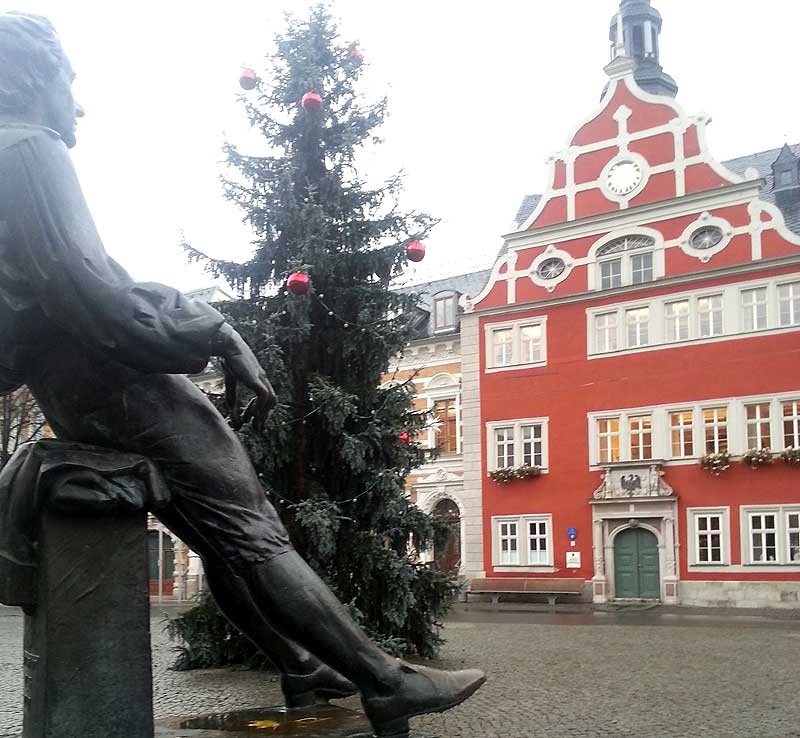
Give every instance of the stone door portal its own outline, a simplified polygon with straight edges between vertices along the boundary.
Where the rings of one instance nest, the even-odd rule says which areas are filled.
[[[622,599],[660,599],[660,580],[658,543],[655,535],[649,531],[641,528],[632,528],[623,531],[617,535],[614,544],[615,597]]]

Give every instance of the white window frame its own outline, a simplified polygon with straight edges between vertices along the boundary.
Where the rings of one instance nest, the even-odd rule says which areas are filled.
[[[493,421],[486,423],[487,472],[498,470],[495,437],[496,430],[512,427],[514,448],[513,454],[513,464],[515,468],[522,465],[524,448],[523,427],[541,425],[542,464],[541,469],[542,473],[547,473],[549,468],[548,449],[548,431],[549,417],[541,417],[537,418],[517,419],[501,421]]]
[[[740,299],[741,331],[749,333],[766,330],[769,324],[769,294],[767,286],[761,285],[740,289]],[[761,309],[763,305],[763,322],[760,322]]]
[[[640,306],[626,308],[624,316],[625,318],[625,348],[642,348],[650,345],[650,334],[651,312],[648,305],[638,305]],[[639,315],[644,312],[645,317],[641,320]],[[629,319],[632,314],[636,314],[634,320]],[[634,337],[631,336],[631,328],[633,328]]]
[[[800,331],[800,324],[780,325],[779,288],[788,284],[800,284],[796,273],[785,277],[737,282],[724,285],[712,290],[705,288],[654,296],[645,303],[640,299],[588,307],[585,311],[587,326],[587,356],[591,359],[599,359],[615,355],[657,350],[673,349],[679,346],[696,345],[751,338],[757,336]],[[745,330],[743,296],[754,290],[762,290],[766,300],[766,323],[759,329]],[[648,341],[646,345],[630,345],[627,339],[627,311],[649,306]],[[667,328],[670,317],[668,305],[685,301],[689,302],[688,336],[674,341]],[[599,320],[615,313],[617,317],[616,343],[611,345],[598,335]],[[718,309],[699,311],[705,300],[718,301]],[[701,331],[701,318],[706,315],[708,324],[706,331]],[[751,305],[750,311],[758,310]]]
[[[619,316],[616,311],[599,313],[594,316],[593,329],[589,334],[593,337],[595,349],[598,353],[616,352],[619,348]],[[602,318],[603,325],[599,325]],[[608,319],[613,317],[613,321]],[[613,348],[610,346],[613,342]]]
[[[595,455],[601,464],[605,464],[616,463],[623,459],[622,433],[623,423],[621,415],[607,415],[595,418],[594,428],[594,432],[592,436],[595,440],[594,448],[596,449]],[[607,439],[607,445],[608,456],[611,452],[612,446],[611,439],[616,437],[618,450],[620,458],[616,460],[607,458],[603,459],[602,448],[602,439]],[[609,430],[605,431],[601,430],[601,423],[611,423],[616,421],[617,425],[616,432],[612,431],[609,425]]]
[[[693,408],[685,408],[683,409],[671,409],[667,412],[668,426],[668,437],[669,451],[668,458],[679,459],[683,459],[694,458],[695,454],[694,448],[695,438],[695,414]],[[673,446],[673,434],[678,433],[679,438],[681,453],[676,455]],[[673,424],[672,415],[681,415],[681,421],[678,425]],[[683,422],[683,416],[689,414],[688,423]],[[688,445],[690,453],[688,454],[684,453]],[[686,438],[686,431],[688,430],[689,439]]]
[[[639,414],[637,415],[630,415],[627,417],[629,445],[628,452],[629,458],[633,461],[649,461],[653,459],[653,417],[649,414]],[[646,435],[650,436],[649,456],[642,455],[647,448],[643,441]],[[646,419],[649,420],[649,428],[645,429],[642,421]],[[634,452],[636,449],[638,457]]]
[[[432,303],[432,314],[434,333],[445,332],[450,332],[454,330],[456,326],[458,318],[458,312],[457,293],[450,291],[444,291],[433,296]],[[445,302],[445,317],[446,319],[448,308],[452,310],[453,322],[439,325],[437,319],[437,302]]]
[[[780,327],[788,327],[800,325],[800,281],[795,281],[777,284],[777,288],[778,314],[777,319]],[[781,318],[781,307],[783,303],[788,303],[789,307],[789,321],[785,324]],[[788,300],[780,293],[788,289]]]
[[[520,528],[519,521],[515,520],[498,520],[497,525],[498,555],[498,564],[508,566],[515,566],[521,564],[520,545]],[[515,554],[513,561],[503,561],[504,553],[508,553],[508,558],[511,558],[511,553]],[[507,540],[508,544],[504,552],[504,545]]]
[[[784,399],[780,401],[779,410],[780,432],[779,437],[781,440],[778,448],[800,448],[800,394],[797,397]],[[792,446],[787,446],[786,441],[786,437],[785,426],[788,421],[792,426],[793,441]],[[792,408],[792,415],[785,415],[784,405],[791,404]]]
[[[528,514],[492,516],[492,564],[494,569],[500,571],[531,571],[550,572],[554,571],[553,533],[552,514],[548,513],[532,513]],[[529,523],[545,523],[546,527],[545,540],[547,558],[546,562],[534,562],[530,560],[530,546]],[[501,561],[501,528],[503,524],[513,524],[517,525],[516,532],[518,563],[514,564]]]
[[[731,414],[729,405],[725,404],[719,405],[708,405],[703,407],[699,417],[702,424],[702,438],[703,454],[719,453],[723,451],[729,451],[731,446],[730,419]],[[709,448],[708,439],[706,433],[709,429],[713,430],[713,446]],[[721,436],[720,429],[724,429],[725,443],[723,449],[721,446]],[[712,412],[713,416],[710,422],[706,420],[705,413],[708,411]],[[725,420],[720,420],[718,411],[724,411],[725,416]]]
[[[547,362],[547,316],[538,316],[529,318],[488,324],[485,328],[486,373],[514,370],[545,366]],[[539,326],[541,331],[541,355],[539,360],[531,362],[522,362],[522,329],[530,326]],[[505,330],[512,330],[511,353],[511,360],[509,364],[495,365],[494,340],[494,334]]]
[[[748,448],[759,449],[770,449],[774,448],[772,441],[772,403],[766,400],[765,402],[743,403],[745,415],[744,419],[745,429],[745,443]],[[750,431],[751,427],[755,427],[756,445],[750,444]],[[752,407],[756,409],[755,416],[752,420],[747,417],[747,410]],[[767,413],[766,417],[762,417],[761,410],[764,405],[767,409]],[[766,425],[766,437],[762,438],[763,425]]]
[[[770,439],[783,439],[784,416],[782,408],[784,403],[797,403],[797,427],[800,434],[800,389],[778,394],[720,398],[699,401],[593,411],[587,412],[590,468],[595,470],[614,462],[600,458],[600,421],[615,420],[619,422],[619,434],[620,462],[638,461],[631,458],[630,419],[638,416],[651,415],[652,455],[654,460],[670,465],[696,464],[698,458],[706,454],[705,435],[706,426],[704,414],[707,409],[722,408],[726,409],[727,443],[728,452],[734,457],[744,455],[748,450],[746,406],[750,405],[769,404],[769,417]],[[691,456],[675,456],[672,447],[672,430],[681,428],[672,424],[671,413],[688,413],[692,419],[691,430],[693,452]],[[685,447],[685,434],[683,434],[681,450]],[[722,427],[722,423],[717,423],[717,428]],[[687,423],[682,428],[689,428]]]
[[[724,335],[724,313],[725,307],[723,295],[718,293],[701,295],[697,299],[697,337],[701,339],[715,338]],[[717,304],[711,302],[710,309],[706,310],[701,308],[702,301],[714,301],[719,299],[719,309],[715,309]],[[708,322],[709,332],[705,333],[703,327],[703,316],[708,316]]]
[[[669,343],[681,342],[687,340],[689,336],[691,314],[690,310],[691,304],[688,299],[679,300],[666,302],[664,306],[665,330],[665,341]],[[683,314],[672,312],[672,308],[679,305],[686,306],[686,312]]]
[[[703,568],[716,569],[731,565],[730,507],[692,507],[686,509],[687,519],[688,544],[687,559],[689,568]],[[699,541],[700,533],[697,520],[701,517],[716,516],[720,518],[721,552],[722,560],[718,562],[702,562],[699,558]]]
[[[454,400],[455,404],[456,414],[457,453],[461,455],[463,438],[460,378],[460,374],[452,374],[443,372],[427,379],[424,388],[420,390],[419,398],[426,400],[429,411],[433,411],[436,402],[442,400]],[[428,448],[434,448],[437,444],[437,435],[434,429],[430,428],[427,435]]]
[[[761,570],[772,570],[777,567],[790,567],[794,570],[800,570],[800,561],[789,561],[789,534],[788,519],[790,514],[800,514],[800,504],[787,504],[785,505],[746,505],[740,507],[741,546],[742,564],[748,567],[757,567]],[[775,515],[775,539],[776,561],[754,561],[752,545],[752,519],[753,515]]]
[[[639,227],[628,230],[618,230],[610,233],[600,239],[591,247],[588,257],[588,290],[593,291],[602,291],[618,289],[633,285],[638,286],[651,284],[665,275],[664,242],[663,235],[655,229]],[[601,256],[596,256],[605,246],[624,237],[643,237],[653,239],[653,245],[614,253]],[[651,254],[651,279],[643,282],[633,282],[633,272],[632,257]],[[603,287],[602,278],[602,264],[616,261],[620,261],[621,282],[619,286]]]

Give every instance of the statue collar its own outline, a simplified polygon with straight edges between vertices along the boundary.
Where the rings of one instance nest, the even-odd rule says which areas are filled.
[[[0,123],[0,150],[10,147],[22,141],[38,135],[44,134],[61,141],[61,136],[54,130],[47,127],[38,125],[13,122],[7,123]]]

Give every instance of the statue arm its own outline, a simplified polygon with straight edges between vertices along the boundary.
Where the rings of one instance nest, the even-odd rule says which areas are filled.
[[[43,132],[4,151],[4,158],[13,153],[12,175],[19,184],[14,190],[13,220],[30,285],[48,318],[84,342],[109,354],[122,363],[143,372],[166,373],[195,373],[202,370],[219,344],[220,329],[224,323],[223,317],[207,304],[189,299],[173,288],[154,283],[137,283],[106,253],[86,203],[67,149],[58,138]]]

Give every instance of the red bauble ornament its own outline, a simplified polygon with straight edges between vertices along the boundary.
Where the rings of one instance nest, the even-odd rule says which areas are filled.
[[[399,440],[408,445],[410,444],[410,437],[408,433],[407,432],[403,432],[399,434]]]
[[[314,92],[308,92],[302,97],[301,102],[302,107],[307,111],[320,112],[322,105],[322,99],[320,95]]]
[[[287,280],[287,289],[294,295],[298,295],[298,296],[307,294],[310,287],[310,280],[307,275],[299,272],[291,274]]]
[[[419,242],[412,242],[407,245],[406,250],[407,257],[410,261],[419,262],[423,260],[425,256],[425,245]]]
[[[239,83],[242,88],[246,90],[252,90],[258,85],[258,78],[255,72],[250,69],[243,70],[239,79]]]
[[[355,66],[359,66],[363,63],[364,55],[362,51],[356,47],[352,47],[349,53],[349,58],[351,63]]]

